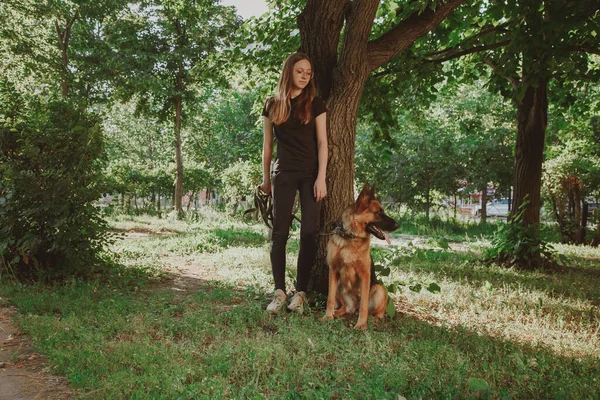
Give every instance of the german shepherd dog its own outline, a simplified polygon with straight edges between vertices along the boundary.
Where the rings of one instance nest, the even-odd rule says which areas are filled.
[[[381,284],[375,284],[371,286],[371,273],[370,238],[371,234],[390,243],[390,239],[386,232],[395,231],[399,226],[397,222],[386,215],[380,202],[375,199],[375,185],[372,189],[366,184],[354,204],[346,208],[337,222],[337,225],[327,244],[327,262],[329,266],[329,280],[327,306],[324,319],[329,319],[346,314],[354,314],[358,306],[359,317],[354,329],[367,329],[367,318],[369,314],[379,318],[383,318],[387,305],[387,292]],[[334,311],[336,300],[340,305],[338,309]]]

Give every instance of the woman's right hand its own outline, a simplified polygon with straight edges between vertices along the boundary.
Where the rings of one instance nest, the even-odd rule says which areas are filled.
[[[268,195],[271,193],[271,181],[269,180],[263,180],[263,181],[259,186],[259,187],[262,191]]]

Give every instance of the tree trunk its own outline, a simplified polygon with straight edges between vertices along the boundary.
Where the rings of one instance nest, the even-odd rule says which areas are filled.
[[[321,225],[338,218],[342,210],[354,200],[354,160],[357,113],[365,82],[370,73],[390,60],[444,20],[452,10],[460,4],[463,0],[451,0],[437,7],[435,11],[428,9],[420,13],[415,13],[378,38],[370,40],[374,20],[380,0],[349,1],[345,0],[308,0],[298,19],[301,41],[301,50],[308,54],[312,61],[318,93],[327,103],[329,158],[327,173],[327,184],[328,194],[323,202],[321,216]],[[318,238],[317,255],[309,288],[326,294],[328,279],[328,267],[326,263],[326,235]],[[342,29],[344,33],[341,45],[340,40]]]
[[[196,192],[192,191],[190,197],[189,195],[189,199],[186,210],[188,213],[194,200],[193,200]]]
[[[329,221],[334,221],[341,215],[342,211],[354,201],[354,180],[355,176],[354,165],[357,112],[364,82],[358,88],[351,85],[336,85],[328,102],[328,133],[329,161],[327,171],[327,196],[323,201],[321,211],[320,224],[322,230]],[[326,246],[329,236],[319,236],[315,264],[311,278],[310,289],[322,293],[327,293],[328,273],[328,267],[326,263]],[[337,79],[342,79],[342,73],[336,71]]]
[[[486,224],[487,220],[487,184],[486,186],[481,192],[481,199],[480,220],[480,224],[482,225]]]
[[[61,58],[61,89],[63,98],[68,98],[70,85],[69,84],[69,65],[68,50],[72,27],[78,16],[76,12],[72,19],[67,21],[64,30],[61,29],[58,20],[55,20],[55,26]]]
[[[426,221],[430,222],[430,210],[431,206],[430,195],[431,190],[430,187],[429,179],[428,178],[427,183],[425,190],[425,207],[426,217]]]
[[[181,93],[183,89],[183,66],[180,64],[177,76],[177,89],[178,93],[175,98],[175,128],[174,126],[175,142],[176,168],[176,175],[174,197],[174,208],[181,216],[183,213],[182,203],[183,189],[183,171],[182,148],[181,134],[182,122],[182,97]]]
[[[580,190],[579,180],[573,176],[571,190],[573,202],[573,240],[575,244],[582,244],[584,241],[582,221],[582,213],[581,206],[582,202]]]
[[[458,219],[457,218],[457,195],[455,192],[454,197],[454,201],[453,210],[454,220]]]
[[[598,210],[600,209],[596,208],[594,211],[594,213],[596,217],[597,222],[596,225],[596,234],[591,244],[593,246],[598,247],[600,244],[600,216],[599,216],[595,214],[599,212]]]
[[[514,203],[513,212],[518,212],[522,204],[527,200],[522,222],[524,226],[539,224],[541,203],[540,196],[545,133],[546,129],[548,104],[547,95],[547,80],[538,77],[535,82],[524,80],[523,83],[526,87],[523,99],[518,102],[517,111],[518,127],[515,157]]]

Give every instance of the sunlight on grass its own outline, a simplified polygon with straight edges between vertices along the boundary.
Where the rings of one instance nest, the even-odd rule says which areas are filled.
[[[1,284],[0,296],[19,307],[18,323],[48,360],[54,373],[65,374],[83,398],[398,398],[476,398],[482,395],[468,386],[469,378],[484,379],[489,385],[491,398],[600,398],[600,324],[599,249],[577,246],[555,245],[557,250],[568,257],[570,267],[560,271],[520,271],[480,263],[478,257],[487,240],[483,235],[470,243],[451,243],[448,250],[440,249],[435,238],[412,240],[397,234],[392,248],[377,246],[373,252],[377,263],[393,250],[398,256],[386,281],[435,282],[441,287],[441,294],[406,289],[393,297],[398,310],[395,318],[371,322],[367,333],[350,329],[355,318],[321,322],[324,311],[323,298],[312,297],[304,316],[286,313],[274,319],[264,311],[273,286],[269,258],[268,232],[261,225],[248,225],[213,211],[199,220],[182,221],[143,217],[117,217],[110,224],[127,234],[111,248],[114,260],[126,266],[95,282],[72,282],[52,287]],[[293,231],[289,242],[287,286],[293,288],[298,247],[298,231]]]

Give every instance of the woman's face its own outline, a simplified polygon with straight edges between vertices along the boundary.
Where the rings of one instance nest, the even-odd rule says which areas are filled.
[[[293,67],[292,76],[292,82],[295,89],[304,89],[309,82],[313,75],[311,65],[309,61],[304,59],[295,63]]]

